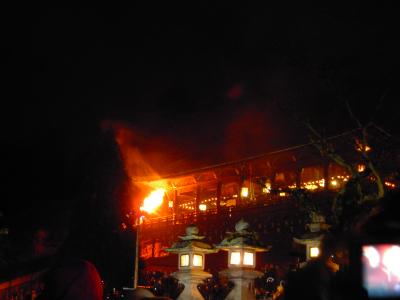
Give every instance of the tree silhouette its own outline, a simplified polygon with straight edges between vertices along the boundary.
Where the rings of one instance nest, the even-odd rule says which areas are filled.
[[[71,185],[74,189],[70,194],[72,204],[72,212],[70,224],[69,235],[61,251],[63,255],[81,257],[94,263],[98,269],[107,287],[130,286],[133,267],[134,243],[133,232],[129,230],[121,230],[121,222],[129,211],[129,204],[128,191],[130,183],[124,171],[119,153],[111,132],[97,130],[88,141],[88,146],[82,154],[76,160],[71,168]]]

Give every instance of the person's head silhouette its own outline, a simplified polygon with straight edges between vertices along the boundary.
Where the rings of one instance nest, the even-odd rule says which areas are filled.
[[[69,259],[71,260],[66,260],[54,267],[47,275],[43,292],[41,296],[37,299],[44,300],[93,300],[103,300],[103,285],[101,279],[97,270],[93,264],[87,261],[79,259]]]

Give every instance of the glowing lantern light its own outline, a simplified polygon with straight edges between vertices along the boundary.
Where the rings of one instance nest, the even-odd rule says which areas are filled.
[[[141,211],[145,211],[149,213],[155,212],[154,211],[162,204],[165,191],[165,190],[160,188],[159,189],[152,191],[149,196],[144,199],[143,206],[141,207],[140,208]]]
[[[195,267],[202,268],[204,267],[203,260],[204,262],[204,254],[200,253],[181,253],[183,254],[179,254],[179,268],[183,268],[188,269],[186,268],[191,268]]]
[[[193,254],[193,266],[196,267],[202,267],[203,265],[203,255],[197,254]]]
[[[314,184],[310,183],[306,183],[305,186],[305,188],[309,190],[313,190],[318,189],[318,186]]]
[[[366,166],[363,164],[358,164],[357,167],[357,171],[361,173],[362,172],[366,169]]]
[[[189,269],[197,267],[203,269],[204,267],[204,262],[203,264],[204,258],[204,254],[200,253],[182,253],[184,254],[179,254],[179,268]]]
[[[332,180],[331,183],[332,186],[337,186],[337,181],[336,180]]]
[[[252,252],[246,252],[245,250],[243,258],[243,263],[244,265],[253,266],[254,264],[254,253]]]
[[[395,188],[397,186],[395,184],[387,181],[386,180],[385,185],[391,188]]]
[[[310,250],[310,256],[311,258],[315,258],[319,256],[320,252],[320,251],[319,247],[311,247]]]
[[[197,226],[191,225],[186,228],[186,235],[180,236],[181,242],[174,243],[172,247],[166,249],[167,252],[176,253],[179,255],[178,264],[180,270],[204,270],[205,254],[210,253],[214,253],[218,251],[218,250],[208,244],[203,242],[199,243],[198,241],[204,239],[204,236],[199,236]]]
[[[207,207],[207,205],[205,204],[200,204],[199,206],[199,210],[204,211],[206,211]]]
[[[241,250],[242,251],[230,251],[229,256],[230,256],[229,261],[229,265],[240,266],[249,266],[254,267],[255,265],[254,255],[255,255],[254,251],[250,250],[245,251]]]
[[[235,251],[230,253],[230,264],[233,265],[240,265],[241,257],[241,253],[237,251]]]
[[[173,206],[173,202],[171,199],[168,203],[168,207],[171,208],[173,208],[174,204]]]
[[[371,150],[371,147],[365,144],[365,145],[358,141],[356,141],[357,147],[356,145],[356,150],[360,152],[367,152]]]
[[[188,267],[189,265],[189,254],[181,254],[180,257],[180,267]]]
[[[242,187],[241,190],[241,196],[244,197],[248,197],[249,191],[248,187]]]
[[[287,195],[286,194],[285,192],[281,192],[280,191],[279,196],[283,197]]]
[[[271,191],[271,183],[267,181],[265,184],[265,186],[262,190],[263,193],[270,193]]]
[[[236,270],[239,268],[254,269],[256,265],[256,252],[262,252],[267,251],[271,248],[264,248],[259,246],[255,233],[247,231],[249,224],[242,219],[235,225],[235,230],[236,238],[232,239],[228,237],[226,238],[218,245],[216,247],[225,251],[228,251],[228,268],[232,268]]]

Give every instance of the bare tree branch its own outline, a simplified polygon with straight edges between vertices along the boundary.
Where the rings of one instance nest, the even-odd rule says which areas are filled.
[[[382,107],[383,105],[383,101],[388,93],[389,91],[389,89],[388,89],[386,90],[385,90],[379,98],[376,106],[375,107],[375,112],[379,111]]]
[[[391,134],[380,126],[373,122],[372,121],[371,126],[372,126],[382,133],[383,134],[387,136],[385,137],[391,138],[392,136],[392,134]]]
[[[348,170],[352,176],[357,176],[357,172],[354,169],[352,165],[346,162],[344,158],[339,155],[334,149],[332,145],[325,139],[322,136],[311,124],[310,122],[306,122],[305,124],[313,136],[310,136],[310,138],[315,147],[320,151],[321,155],[326,156],[330,158],[338,164]]]
[[[362,130],[362,136],[363,140],[362,142],[363,144],[361,150],[362,157],[363,157],[367,164],[369,169],[370,169],[376,180],[377,187],[378,189],[378,193],[377,198],[380,199],[384,197],[385,193],[384,185],[381,174],[378,171],[375,166],[375,165],[368,154],[367,148],[368,144],[367,135],[367,126],[364,126]]]
[[[362,128],[363,127],[360,121],[359,120],[354,114],[348,101],[346,99],[344,102],[348,111],[348,112],[350,116],[356,123],[358,127],[358,128]]]

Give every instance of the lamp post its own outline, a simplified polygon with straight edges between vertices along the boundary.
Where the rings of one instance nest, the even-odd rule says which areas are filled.
[[[166,249],[167,252],[178,254],[178,271],[172,274],[186,286],[178,298],[183,300],[188,299],[195,299],[202,300],[203,298],[197,288],[198,285],[203,282],[203,280],[212,276],[210,273],[204,271],[205,261],[205,254],[218,252],[213,246],[202,241],[204,236],[198,236],[198,229],[196,225],[191,225],[186,228],[186,236],[180,236],[180,241],[174,243],[171,247]]]
[[[221,271],[220,274],[227,277],[234,282],[235,286],[228,295],[226,299],[228,300],[249,299],[255,299],[254,286],[253,282],[255,278],[262,276],[263,273],[255,270],[256,262],[256,252],[263,252],[267,251],[272,247],[262,247],[258,241],[255,233],[247,231],[249,224],[242,219],[235,226],[235,232],[227,232],[227,237],[215,247],[222,250],[228,251],[228,269]]]
[[[165,192],[164,188],[157,188],[150,193],[143,201],[143,205],[136,211],[146,211],[149,215],[155,211],[162,205]],[[141,224],[143,216],[138,215],[135,219],[134,227],[136,228],[136,238],[135,253],[134,272],[134,276],[133,289],[137,289],[138,285],[138,281],[139,273],[138,268],[140,255],[139,251]]]
[[[140,218],[139,218],[134,222],[136,222],[135,226],[136,230],[135,252],[134,272],[134,276],[133,289],[137,289],[138,285],[138,278],[139,274],[138,270],[140,253],[139,254],[139,249],[140,237],[139,239],[140,231]]]

